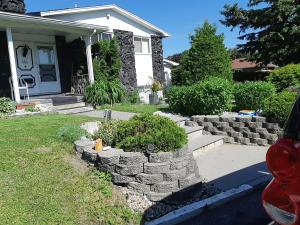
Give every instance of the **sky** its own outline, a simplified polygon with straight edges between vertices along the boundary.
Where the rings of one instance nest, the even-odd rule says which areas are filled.
[[[189,35],[193,34],[195,28],[202,25],[206,19],[218,27],[218,33],[224,33],[225,37],[225,43],[226,47],[231,48],[235,47],[241,41],[237,38],[239,34],[238,30],[231,31],[231,29],[224,26],[218,21],[223,18],[220,12],[225,4],[232,4],[238,1],[236,0],[156,0],[93,0],[25,0],[26,4],[27,12],[74,7],[76,3],[78,7],[98,5],[116,4],[127,10],[148,21],[171,34],[171,37],[164,39],[164,55],[167,56],[189,49],[190,45]],[[245,5],[246,0],[240,1]]]

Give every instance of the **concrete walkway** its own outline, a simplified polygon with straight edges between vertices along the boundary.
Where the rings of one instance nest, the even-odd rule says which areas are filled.
[[[271,179],[271,175],[268,171],[265,161],[266,153],[268,149],[267,147],[252,146],[236,145],[225,144],[213,149],[206,152],[195,152],[194,155],[198,165],[200,175],[210,184],[212,184],[217,188],[223,191],[238,187],[243,184],[254,184],[263,180],[267,179]]]
[[[135,115],[137,115],[134,113],[124,112],[112,111],[112,119],[121,120],[128,120],[134,116]],[[87,116],[97,118],[104,118],[104,111],[100,110],[95,110],[91,111],[82,113],[75,114],[78,115]]]

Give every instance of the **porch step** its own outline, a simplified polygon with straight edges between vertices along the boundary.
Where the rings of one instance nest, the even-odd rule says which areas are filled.
[[[194,151],[194,154],[200,154],[204,152],[215,148],[224,144],[224,136],[203,135],[197,135],[199,136],[195,136],[189,137],[188,145],[190,150]]]
[[[74,103],[70,104],[58,105],[53,107],[55,111],[57,111],[71,109],[77,108],[84,107],[86,106],[85,102],[82,102],[78,103]]]
[[[203,135],[203,131],[204,127],[199,126],[191,127],[187,126],[183,126],[184,130],[185,128],[186,134],[187,134],[189,138],[196,138]]]
[[[83,103],[83,98],[84,98],[83,96],[67,95],[63,95],[61,96],[51,96],[52,102],[53,100],[53,105],[56,106],[69,105],[79,103]]]
[[[70,108],[68,109],[60,110],[56,111],[60,114],[64,114],[64,115],[68,114],[72,115],[77,114],[89,112],[93,111],[95,109],[91,106],[85,106],[83,107]]]

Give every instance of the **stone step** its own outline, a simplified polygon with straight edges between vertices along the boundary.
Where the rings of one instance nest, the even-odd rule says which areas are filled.
[[[203,131],[204,127],[198,126],[192,127],[186,126],[182,127],[185,129],[186,133],[189,136],[187,137],[194,139],[192,138],[197,138],[199,136],[203,135]]]
[[[79,114],[93,111],[95,109],[91,106],[84,106],[86,107],[81,107],[73,108],[62,110],[56,111],[60,114]]]
[[[77,108],[84,107],[86,106],[85,102],[80,102],[76,103],[72,103],[70,104],[58,105],[53,107],[55,111],[58,111],[72,109]]]
[[[190,150],[195,151],[193,152],[197,154],[198,152],[201,153],[207,151],[222,145],[224,144],[224,136],[220,136],[204,135],[197,135],[199,136],[195,136],[189,137],[188,145]]]

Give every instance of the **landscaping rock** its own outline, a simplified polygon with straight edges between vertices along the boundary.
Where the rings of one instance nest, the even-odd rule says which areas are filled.
[[[120,164],[129,165],[140,164],[148,162],[148,158],[143,154],[138,152],[122,152],[120,156],[120,160],[119,162]]]
[[[264,117],[263,117],[256,116],[252,117],[252,122],[260,122],[265,123],[266,122],[266,118]]]
[[[260,135],[257,133],[248,132],[244,132],[243,135],[245,138],[251,138],[249,139],[256,138],[260,138]]]
[[[162,152],[158,153],[154,153],[149,155],[149,161],[150,163],[154,163],[169,162],[173,157],[173,153],[171,152]]]
[[[116,172],[121,175],[128,176],[133,176],[138,174],[143,173],[143,164],[131,165],[127,165],[119,164],[117,165],[116,166]]]
[[[84,160],[89,161],[87,162],[95,163],[97,162],[98,154],[95,150],[91,149],[86,149],[85,151],[84,149],[83,156],[82,154]]]
[[[193,121],[187,120],[185,122],[185,126],[191,127],[195,127],[198,126],[198,123]]]
[[[159,183],[163,182],[163,175],[161,174],[147,174],[141,173],[136,176],[136,180],[137,182],[149,185],[152,184]]]
[[[151,186],[140,183],[134,182],[130,182],[127,186],[128,188],[136,191],[140,193],[149,193],[150,191],[150,187]]]
[[[215,127],[206,127],[205,130],[211,133],[217,132],[219,130]]]
[[[175,181],[171,182],[163,182],[155,184],[151,186],[151,190],[152,192],[163,193],[174,192],[178,191],[179,187],[178,186],[178,181]]]
[[[108,165],[114,165],[119,164],[120,155],[125,152],[122,151],[124,150],[118,149],[111,149],[107,151],[103,151],[99,153],[98,152],[99,163],[103,165],[107,164]]]
[[[250,129],[247,127],[237,127],[235,130],[238,132],[242,133],[245,132],[250,132]]]
[[[214,122],[213,125],[219,129],[220,128],[225,128],[229,127],[229,123],[227,122]]]
[[[93,149],[95,145],[93,141],[87,140],[77,140],[79,141],[75,141],[75,147],[76,151],[80,154],[83,154],[84,150]]]
[[[177,150],[178,151],[176,151],[172,153],[174,155],[172,156],[176,158],[181,157],[187,157],[193,154],[193,150],[188,148],[188,146],[186,146],[182,148]]]
[[[229,136],[225,137],[224,138],[224,142],[227,143],[231,143],[231,144],[235,142],[234,138],[232,137],[227,137]]]
[[[164,163],[145,163],[144,166],[144,173],[149,174],[159,174],[166,173],[170,171],[170,162],[166,162]]]
[[[250,139],[251,143],[252,143],[262,146],[267,146],[268,145],[268,141],[264,139],[256,138],[252,138],[254,139]]]
[[[187,173],[187,169],[185,168],[183,168],[183,169],[171,171],[165,174],[164,175],[164,180],[167,181],[179,181],[177,180],[181,179],[185,178]]]
[[[236,128],[245,127],[245,123],[241,122],[231,122],[229,123],[231,127]]]
[[[116,169],[116,166],[114,165],[103,164],[99,164],[98,167],[99,171],[101,172],[105,172],[114,173]]]
[[[201,179],[197,178],[195,175],[191,175],[183,179],[180,179],[179,182],[179,188],[182,189],[189,187],[198,183],[202,183]]]
[[[241,137],[237,137],[235,138],[234,138],[236,142],[241,144],[246,145],[250,144],[250,139],[248,138]]]
[[[245,123],[250,122],[252,121],[252,117],[242,116],[238,116],[240,117],[236,117],[236,121],[239,122]]]
[[[221,122],[229,122],[227,123],[231,122],[235,122],[235,117],[223,116],[221,116],[220,119]]]
[[[112,179],[113,183],[118,184],[127,184],[131,182],[134,182],[135,180],[135,178],[134,177],[124,176],[121,175],[116,173],[112,173]]]
[[[253,130],[256,132],[254,133],[257,133],[261,135],[265,135],[268,134],[268,130],[265,128],[257,128]]]
[[[229,136],[234,138],[243,137],[243,134],[239,132],[228,132],[228,134]]]
[[[225,136],[227,135],[227,132],[219,131],[215,131],[217,132],[213,132],[214,135]]]
[[[171,193],[173,192],[161,193],[154,192],[150,192],[146,194],[146,196],[150,201],[155,202],[159,202],[163,200],[173,194]]]
[[[256,128],[262,128],[263,124],[262,122],[250,122],[246,123],[246,125],[247,127],[255,129]]]
[[[199,122],[199,125],[204,127],[205,128],[213,127],[213,124],[210,122]]]
[[[205,116],[196,116],[198,115],[194,116],[191,117],[192,121],[199,123],[200,122],[204,122]]]
[[[204,119],[205,122],[218,122],[220,120],[219,116],[206,116]]]
[[[182,158],[177,158],[172,160],[170,163],[170,169],[173,170],[179,170],[187,166],[189,162],[190,162],[188,157],[180,157]]]
[[[274,129],[279,129],[280,128],[278,124],[276,123],[264,123],[263,126],[264,128],[269,129],[276,130]]]

